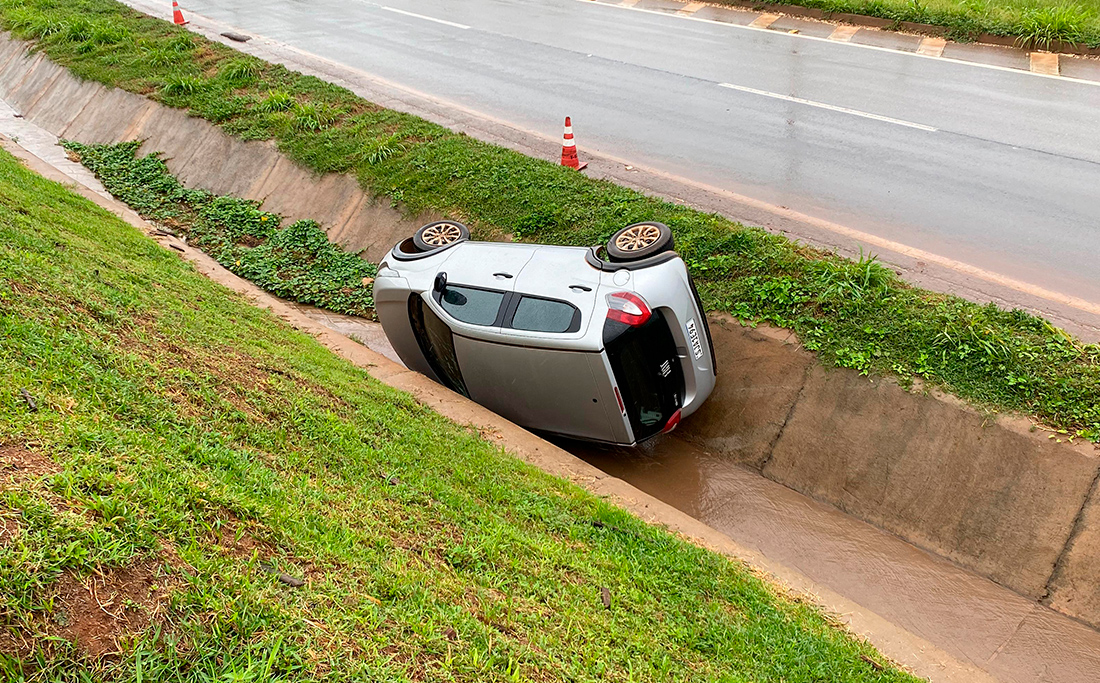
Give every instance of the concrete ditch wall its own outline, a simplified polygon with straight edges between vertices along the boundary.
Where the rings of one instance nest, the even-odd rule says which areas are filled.
[[[1020,418],[989,417],[951,397],[904,389],[888,379],[861,377],[856,371],[823,368],[789,331],[766,327],[750,329],[727,317],[714,316],[711,327],[720,366],[719,383],[709,402],[681,426],[680,435],[714,453],[725,454],[769,478],[832,505],[1078,619],[1100,627],[1100,454],[1093,445],[1058,443]]]
[[[724,454],[789,487],[829,503],[1076,618],[1100,626],[1100,460],[1093,446],[1057,444],[1022,421],[987,417],[949,397],[911,393],[886,380],[866,378],[847,370],[825,370],[785,330],[746,328],[729,319],[715,319],[712,331],[721,369],[717,391],[701,411],[684,423],[681,434],[712,452]],[[31,121],[57,135],[91,144],[146,139],[143,151],[164,151],[170,168],[186,185],[264,201],[264,207],[292,219],[317,218],[333,240],[377,260],[397,241],[434,216],[408,218],[387,203],[374,201],[349,174],[318,176],[294,164],[269,143],[238,141],[206,122],[136,95],[80,80],[39,54],[29,55],[24,44],[0,34],[0,96]]]
[[[323,224],[331,239],[352,251],[364,251],[368,258],[377,262],[392,246],[423,224],[439,217],[431,214],[408,217],[385,201],[378,201],[362,190],[354,176],[333,174],[319,176],[287,159],[271,142],[242,141],[228,135],[204,120],[190,117],[185,111],[164,107],[142,96],[79,79],[41,54],[28,54],[24,43],[0,33],[0,96],[28,119],[57,136],[85,143],[107,143],[143,139],[142,153],[163,152],[170,170],[187,186],[263,201],[266,209],[284,215],[289,221],[311,218]]]

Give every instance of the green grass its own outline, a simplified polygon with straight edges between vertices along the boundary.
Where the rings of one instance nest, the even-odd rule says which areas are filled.
[[[0,23],[82,77],[137,92],[220,125],[228,133],[247,139],[273,139],[283,153],[316,172],[353,172],[364,188],[413,212],[432,210],[466,221],[483,239],[504,235],[543,242],[588,245],[600,243],[622,225],[656,219],[672,226],[679,250],[696,277],[706,306],[752,322],[767,322],[794,329],[825,364],[899,376],[903,384],[917,378],[991,410],[1020,411],[1072,438],[1100,439],[1100,346],[1083,344],[1043,320],[1020,311],[1008,311],[910,287],[872,259],[855,262],[817,251],[760,230],[664,201],[449,131],[418,118],[376,106],[341,88],[241,54],[109,0],[0,0]],[[73,38],[65,27],[81,21],[129,37],[113,44]]]
[[[65,140],[64,148],[76,154],[114,196],[124,201],[143,216],[186,236],[190,244],[204,250],[226,268],[280,297],[350,315],[373,316],[372,280],[377,271],[376,266],[332,244],[317,222],[305,220],[280,228],[281,216],[261,210],[260,203],[183,187],[157,155],[136,156],[140,141],[109,145],[85,145]]]
[[[85,199],[26,170],[6,152],[0,152],[0,587],[0,679],[7,681],[361,681],[909,681],[871,648],[850,638],[810,606],[785,599],[738,564],[644,523],[567,482],[543,474],[386,386],[245,300],[198,275],[190,265]],[[306,580],[302,587],[289,586],[277,574]]]
[[[1063,0],[783,0],[783,3],[822,10],[827,13],[847,13],[872,16],[899,22],[914,22],[947,27],[949,38],[963,41],[976,39],[981,33],[1014,37],[1020,46],[1048,49],[1054,40],[1083,44],[1089,47],[1100,47],[1100,2],[1093,0],[1070,2]],[[716,0],[738,5],[743,3],[728,0]]]

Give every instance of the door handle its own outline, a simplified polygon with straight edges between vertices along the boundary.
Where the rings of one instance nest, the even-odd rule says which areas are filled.
[[[502,272],[498,272],[493,274],[493,276],[499,279],[509,279],[514,278],[512,274]]]

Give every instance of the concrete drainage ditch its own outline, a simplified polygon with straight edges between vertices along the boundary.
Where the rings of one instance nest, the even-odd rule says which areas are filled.
[[[718,390],[704,409],[684,424],[678,437],[689,442],[656,457],[680,476],[694,470],[698,487],[718,490],[733,472],[757,475],[831,505],[1017,592],[1030,607],[1009,620],[1019,631],[1028,622],[1046,622],[1044,605],[1093,625],[1100,625],[1100,461],[1093,446],[1056,443],[1021,419],[989,418],[949,397],[906,391],[888,380],[861,377],[855,372],[823,369],[785,330],[744,328],[737,321],[717,319],[713,331],[722,371]],[[412,218],[364,193],[352,176],[315,176],[284,157],[268,144],[235,140],[206,122],[138,96],[80,80],[39,53],[30,55],[24,43],[0,37],[0,95],[28,120],[56,135],[88,143],[146,139],[145,150],[165,151],[171,170],[187,185],[265,201],[265,208],[292,218],[316,218],[326,226],[332,239],[375,259],[431,215]],[[588,452],[586,456],[610,473],[643,484],[655,466],[643,460],[629,471],[631,458]],[[709,520],[710,511],[680,502],[688,512]],[[1003,658],[1012,633],[988,656]],[[1086,629],[1069,640],[1084,643],[1097,634]],[[684,470],[685,461],[709,464]]]

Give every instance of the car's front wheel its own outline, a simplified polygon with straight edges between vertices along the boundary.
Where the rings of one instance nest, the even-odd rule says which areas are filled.
[[[642,222],[625,227],[616,232],[607,243],[606,249],[611,261],[620,262],[639,260],[667,251],[673,250],[674,246],[672,233],[667,225],[657,222]]]
[[[469,229],[464,225],[455,221],[436,221],[419,228],[413,236],[413,241],[416,248],[422,252],[427,252],[447,246],[470,237]]]

